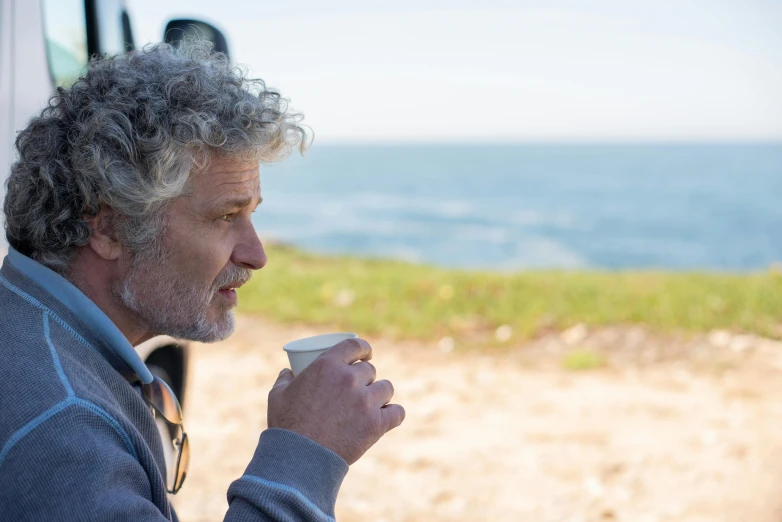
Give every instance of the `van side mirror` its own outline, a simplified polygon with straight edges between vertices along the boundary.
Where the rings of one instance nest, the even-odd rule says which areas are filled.
[[[221,52],[230,56],[226,39],[222,32],[210,24],[199,20],[189,19],[175,19],[169,21],[164,31],[163,41],[177,47],[186,36],[196,36],[208,40],[213,43],[215,51]]]

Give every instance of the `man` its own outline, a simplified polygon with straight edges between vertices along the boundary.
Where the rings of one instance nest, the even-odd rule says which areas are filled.
[[[288,113],[284,100],[258,80],[247,79],[205,43],[196,41],[177,49],[161,44],[120,58],[96,60],[72,87],[55,92],[46,110],[17,136],[18,161],[13,165],[4,206],[6,236],[11,247],[0,272],[0,521],[153,521],[176,520],[166,494],[182,485],[188,449],[175,398],[149,372],[131,346],[160,334],[210,343],[232,334],[236,289],[268,261],[250,219],[260,200],[259,162],[281,159],[293,146],[304,147],[307,137],[297,114]],[[401,406],[389,404],[394,391],[389,381],[376,381],[369,344],[357,339],[337,344],[298,376],[284,369],[269,395],[268,426],[244,475],[229,486],[227,521],[270,521],[333,520],[336,494],[350,464],[405,417]],[[175,431],[179,461],[174,470],[166,470],[161,439],[153,415],[162,415]]]

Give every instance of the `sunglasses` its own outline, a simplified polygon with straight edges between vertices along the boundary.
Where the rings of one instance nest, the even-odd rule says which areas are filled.
[[[175,395],[168,385],[157,375],[153,375],[153,381],[142,385],[142,392],[146,401],[152,408],[154,416],[158,414],[168,423],[168,432],[171,436],[176,464],[172,471],[168,470],[166,481],[168,493],[175,494],[179,491],[186,477],[190,459],[189,442],[183,426],[182,417],[182,409]]]

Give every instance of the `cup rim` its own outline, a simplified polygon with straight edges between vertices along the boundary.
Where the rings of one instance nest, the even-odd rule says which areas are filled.
[[[359,338],[357,334],[353,332],[330,332],[332,333],[321,334],[300,338],[289,342],[283,345],[283,350],[290,353],[302,353],[322,351],[327,350],[331,346],[307,349],[297,348],[294,346],[290,346],[297,343],[321,337],[334,336],[342,336],[343,338],[333,344],[335,344],[343,340]]]

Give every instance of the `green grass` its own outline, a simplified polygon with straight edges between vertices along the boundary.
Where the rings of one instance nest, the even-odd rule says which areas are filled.
[[[519,342],[546,331],[562,330],[580,322],[589,326],[624,324],[642,324],[657,332],[697,332],[720,328],[778,338],[782,337],[782,275],[774,272],[735,274],[648,272],[588,272],[534,271],[511,274],[451,270],[392,261],[311,255],[283,245],[268,246],[269,262],[240,292],[240,312],[261,315],[282,323],[308,323],[398,339],[407,338],[434,340],[449,336],[459,339],[481,338],[497,345]],[[496,329],[503,325],[501,334],[495,335]]]
[[[562,363],[564,369],[574,371],[589,370],[605,366],[605,359],[599,354],[589,350],[580,349],[568,352],[564,357]]]

